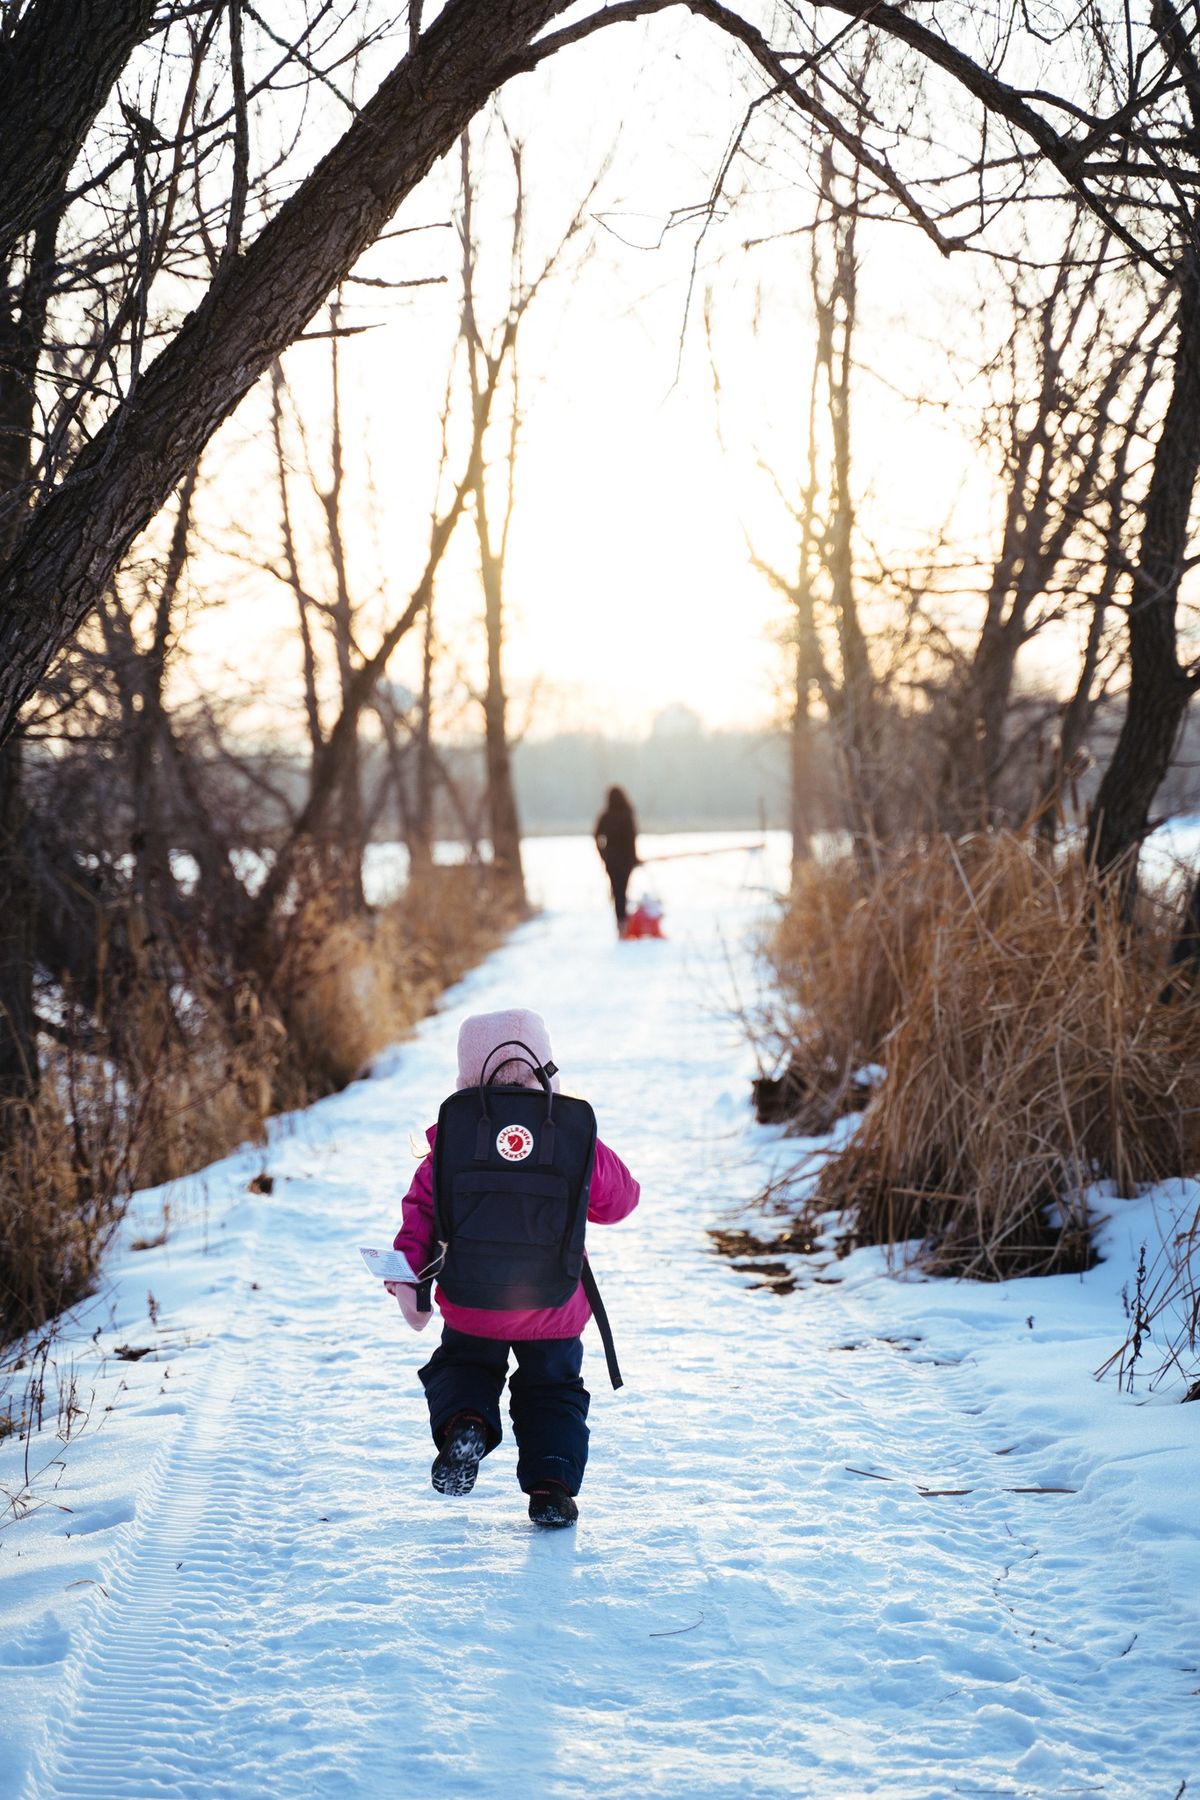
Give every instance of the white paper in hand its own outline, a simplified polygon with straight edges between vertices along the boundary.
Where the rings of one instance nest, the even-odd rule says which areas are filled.
[[[382,1280],[416,1284],[418,1279],[402,1252],[392,1249],[379,1249],[360,1246],[360,1252],[370,1272]]]

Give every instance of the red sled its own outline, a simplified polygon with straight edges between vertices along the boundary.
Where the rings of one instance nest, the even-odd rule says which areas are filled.
[[[647,897],[638,902],[628,914],[619,934],[623,940],[639,938],[663,939],[661,904],[655,899]]]

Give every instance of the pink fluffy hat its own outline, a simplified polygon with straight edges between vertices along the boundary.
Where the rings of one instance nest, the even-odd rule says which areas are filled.
[[[542,1067],[551,1061],[552,1051],[547,1026],[539,1013],[527,1009],[513,1008],[467,1017],[460,1027],[457,1046],[458,1073],[457,1086],[461,1089],[477,1085],[487,1064],[487,1080],[533,1087],[540,1086],[537,1076],[526,1060],[488,1059],[492,1052],[509,1043],[519,1042],[525,1046]],[[554,1092],[559,1090],[559,1076],[555,1072],[550,1080]]]

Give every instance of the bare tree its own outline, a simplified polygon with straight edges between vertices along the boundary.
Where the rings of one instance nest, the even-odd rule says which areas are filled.
[[[102,388],[84,371],[90,410],[101,414],[73,461],[69,439],[58,433],[51,481],[23,525],[0,576],[0,634],[4,639],[0,730],[5,736],[51,660],[94,607],[131,541],[183,479],[210,435],[378,236],[396,208],[512,68],[511,60],[554,15],[557,6],[526,0],[500,14],[480,0],[452,0],[363,108],[336,145],[281,204],[274,207],[251,244],[243,242],[251,183],[245,125],[249,100],[239,34],[230,48],[222,129],[230,176],[223,218],[206,295],[152,361],[141,366],[150,326],[150,288],[162,267],[162,222],[139,235],[124,304],[109,308],[109,358],[122,375],[114,400],[105,408]],[[50,114],[44,129],[65,129],[78,113],[77,90],[90,72],[91,112],[74,137],[94,123],[121,62],[104,32],[81,44],[71,80],[47,96],[39,73],[62,53],[57,28],[66,0],[39,0],[22,12],[0,45],[0,90],[12,96],[5,119],[25,120],[35,94]],[[171,210],[176,156],[195,149],[192,94],[181,126],[165,132],[141,113],[128,129],[136,214],[140,177],[162,153],[169,164],[159,210]],[[21,163],[22,177],[7,190],[15,255],[29,231],[44,230],[45,180]],[[279,62],[290,69],[313,62],[303,47],[287,46]],[[113,8],[142,25],[147,7]],[[56,158],[64,185],[74,155]]]
[[[981,625],[967,656],[952,672],[944,702],[935,816],[950,831],[1023,821],[1030,793],[1010,767],[1021,740],[1012,730],[1011,706],[1020,654],[1047,628],[1081,606],[1092,610],[1083,667],[1084,686],[1063,717],[1068,740],[1059,749],[1068,766],[1080,748],[1107,617],[1127,567],[1125,546],[1137,496],[1131,493],[1131,463],[1164,332],[1153,324],[1154,300],[1130,283],[1105,273],[1107,243],[1090,244],[1087,222],[1076,220],[1040,294],[1041,271],[1017,272],[1009,279],[1010,334],[988,372],[998,389],[981,427],[981,449],[998,451],[1004,485],[1004,511],[999,548],[988,575]]]
[[[875,209],[908,215],[944,253],[987,237],[994,219],[1014,205],[1044,207],[1069,194],[1084,205],[1132,262],[1167,283],[1175,299],[1174,344],[1138,545],[1128,577],[1129,686],[1123,727],[1090,817],[1089,852],[1100,871],[1122,868],[1127,896],[1133,891],[1129,856],[1150,828],[1150,810],[1200,671],[1179,659],[1176,616],[1200,457],[1200,279],[1196,199],[1200,175],[1200,54],[1194,10],[1161,0],[1139,12],[1049,14],[1037,23],[1004,5],[940,11],[937,19],[874,0],[835,0],[810,15],[788,7],[797,42],[785,48],[718,5],[691,6],[740,40],[797,115],[851,149],[873,192]],[[891,44],[898,81],[861,132],[845,90],[845,50],[862,31]],[[960,132],[961,154],[933,132],[899,133],[896,91],[909,95],[916,71],[925,72],[925,114],[960,98],[981,122],[974,148]],[[830,13],[842,22],[826,32]]]
[[[329,307],[328,479],[323,481],[312,464],[309,431],[299,421],[307,494],[322,519],[325,573],[314,578],[303,573],[293,518],[289,460],[284,441],[285,377],[279,360],[272,368],[272,432],[280,505],[282,564],[277,572],[294,593],[301,646],[305,717],[314,771],[325,744],[318,687],[318,637],[329,640],[340,710],[345,707],[353,677],[363,600],[353,592],[345,525],[346,490],[345,427],[341,363],[341,291]],[[362,864],[366,838],[359,718],[348,736],[338,783],[337,804],[328,810],[319,849],[323,856],[325,882],[347,912],[363,910]]]
[[[422,690],[415,718],[397,703],[395,690],[382,677],[364,694],[358,664],[368,611],[386,600],[386,585],[358,593],[350,567],[346,520],[348,506],[344,408],[340,369],[340,305],[336,300],[330,308],[329,346],[331,389],[326,479],[313,466],[312,435],[291,395],[281,361],[272,371],[271,424],[280,510],[280,560],[261,565],[257,548],[246,559],[278,578],[294,596],[300,644],[304,711],[310,755],[306,830],[326,884],[335,887],[350,912],[363,910],[362,861],[371,830],[390,794],[397,800],[413,867],[424,868],[432,861],[432,813],[435,784],[442,776],[433,741],[434,605],[438,569],[481,474],[471,438],[466,467],[445,513],[441,510],[449,460],[450,397],[444,406],[426,569],[420,586],[402,615],[407,622],[399,636],[385,635],[394,648],[417,623],[422,627]],[[369,803],[364,792],[360,724],[368,711],[376,716],[384,736],[384,777]],[[322,521],[321,570],[307,569],[297,527],[300,515]],[[325,765],[332,730],[342,731],[344,747],[329,798],[311,810],[314,793],[329,786]],[[500,377],[497,369],[475,396],[477,431],[486,434]],[[327,731],[322,719],[321,672],[330,663],[338,722]],[[298,469],[288,441],[299,444]],[[295,474],[302,476],[299,495],[294,492]]]
[[[771,480],[795,527],[797,552],[794,576],[784,573],[752,547],[751,560],[791,605],[795,692],[790,721],[793,865],[803,860],[809,838],[807,787],[811,780],[814,694],[825,711],[836,747],[845,825],[859,856],[868,857],[887,832],[887,790],[890,778],[883,755],[883,686],[873,664],[859,605],[852,447],[852,391],[856,377],[855,336],[858,324],[858,225],[860,194],[856,168],[840,172],[832,149],[822,154],[816,208],[809,231],[809,288],[816,330],[807,394],[807,454],[804,481],[794,498],[776,472]]]
[[[157,9],[156,0],[32,0],[22,7],[19,0],[9,8],[0,37],[0,165],[5,171],[5,194],[0,213],[0,268],[8,268],[26,235],[44,228],[47,219],[60,209],[66,183],[90,130],[133,52],[150,36]]]
[[[484,608],[486,648],[486,681],[483,703],[489,824],[494,865],[520,900],[524,900],[521,837],[508,740],[507,701],[503,675],[504,583],[508,543],[514,508],[516,455],[520,426],[516,366],[517,333],[528,301],[519,291],[518,262],[521,241],[523,200],[520,153],[514,150],[516,193],[513,216],[512,252],[514,277],[508,314],[493,344],[484,344],[476,307],[475,276],[478,251],[474,231],[474,202],[469,133],[461,138],[462,343],[466,362],[471,410],[474,516]],[[488,415],[485,404],[492,369],[501,370],[508,364],[511,399],[505,464],[507,474],[498,528],[492,520],[486,457]]]
[[[988,130],[971,171],[981,194],[976,215],[982,223],[990,207],[981,195],[990,181],[999,204],[1001,174],[1011,191],[1014,168],[1027,186],[1039,166],[1051,168],[1143,268],[1168,280],[1175,295],[1175,338],[1166,403],[1143,508],[1140,541],[1129,579],[1128,634],[1130,679],[1123,727],[1091,812],[1088,853],[1101,873],[1120,867],[1127,900],[1132,896],[1135,866],[1129,859],[1148,831],[1154,794],[1166,772],[1189,699],[1200,682],[1200,671],[1180,662],[1176,618],[1180,585],[1188,560],[1189,527],[1200,463],[1200,246],[1197,233],[1197,185],[1200,181],[1200,56],[1194,12],[1158,0],[1138,17],[1127,9],[1108,20],[1089,11],[1056,22],[1049,46],[1028,29],[999,29],[990,52],[977,50],[984,36],[967,8],[945,33],[899,8],[856,0],[832,0],[832,10],[886,35],[950,79],[977,106],[991,127],[1003,121],[1009,133],[997,150],[997,132]],[[1004,79],[1004,61],[1038,65],[1033,82]],[[953,36],[971,33],[970,49]],[[758,49],[759,61],[779,64]]]
[[[739,45],[759,67],[772,98],[853,155],[875,204],[910,218],[943,253],[978,238],[1015,193],[1032,197],[1040,169],[1083,200],[1130,254],[1173,281],[1179,306],[1172,402],[1163,416],[1129,612],[1131,681],[1126,723],[1093,817],[1093,850],[1104,867],[1140,837],[1196,676],[1178,660],[1174,619],[1200,451],[1196,401],[1200,394],[1200,295],[1192,201],[1200,174],[1200,71],[1192,19],[1169,0],[1156,0],[1144,17],[1072,15],[1046,33],[999,9],[960,8],[936,21],[877,0],[834,0],[822,9],[783,8],[779,43],[719,0],[677,0]],[[377,237],[399,204],[500,85],[614,24],[669,10],[676,0],[627,0],[552,28],[568,0],[517,0],[500,10],[484,0],[451,0],[424,31],[410,11],[405,54],[327,154],[279,204],[259,204],[260,227],[252,238],[249,110],[271,86],[248,79],[244,36],[251,11],[238,0],[227,8],[180,7],[164,16],[192,33],[201,62],[211,54],[219,18],[228,24],[221,130],[205,139],[229,174],[220,219],[200,209],[213,256],[206,292],[176,331],[151,296],[163,268],[159,231],[137,238],[107,360],[88,375],[88,439],[53,437],[53,465],[0,575],[0,733],[7,736],[52,659],[94,607],[129,544],[183,479],[210,435]],[[60,194],[125,54],[147,28],[146,11],[129,0],[106,9],[121,29],[78,34],[70,78],[43,85],[38,74],[60,50],[62,19],[86,22],[94,10],[82,0],[28,0],[0,39],[5,118],[31,119],[59,145],[48,173],[18,154],[7,200],[9,242],[20,255],[46,219],[47,192]],[[909,85],[882,78],[868,119],[843,92],[845,42],[861,30],[896,47],[900,74],[924,66],[936,107],[948,81],[986,121],[977,155],[930,157],[930,139],[897,128],[911,110]],[[130,214],[172,210],[179,185],[170,172],[197,148],[190,105],[182,127],[166,130],[142,111],[127,121]],[[284,43],[280,67],[316,69],[326,92],[337,86],[311,55],[312,3],[297,43]],[[138,176],[161,154],[166,171],[154,191]],[[122,372],[113,389],[93,378],[109,366]],[[145,361],[157,333],[164,347]]]
[[[483,322],[478,291],[480,247],[475,222],[476,200],[469,133],[464,132],[460,146],[461,177],[459,231],[462,253],[462,303],[460,343],[465,365],[470,416],[474,524],[484,605],[486,673],[482,696],[489,823],[495,867],[522,904],[524,900],[520,826],[512,774],[508,705],[503,664],[508,549],[516,505],[518,456],[523,423],[518,354],[521,332],[533,302],[560,267],[566,252],[583,228],[599,176],[574,209],[560,237],[533,275],[526,272],[526,211],[523,146],[504,131],[512,177],[507,306],[499,323],[489,329]],[[493,397],[502,385],[505,411],[495,427],[504,431],[503,450],[497,458],[488,452]]]

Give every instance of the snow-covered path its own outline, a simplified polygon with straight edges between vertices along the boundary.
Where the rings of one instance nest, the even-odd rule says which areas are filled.
[[[262,1158],[230,1158],[198,1185],[166,1245],[119,1262],[102,1341],[155,1345],[153,1356],[119,1368],[129,1385],[110,1421],[69,1445],[54,1501],[10,1531],[0,1618],[0,1793],[30,1800],[378,1796],[786,1797],[1101,1796],[1114,1800],[1173,1800],[1200,1777],[1200,1564],[1193,1527],[1197,1407],[1133,1406],[1087,1379],[1120,1327],[1097,1345],[1088,1283],[1021,1283],[999,1290],[885,1281],[868,1252],[838,1266],[842,1281],[786,1296],[755,1291],[713,1252],[705,1230],[752,1197],[782,1147],[748,1117],[749,1052],[723,1007],[750,964],[738,937],[760,903],[761,869],[738,858],[662,867],[670,942],[612,943],[587,844],[531,845],[534,879],[550,904],[368,1080],[281,1128],[265,1156],[273,1193],[245,1191]],[[643,1204],[629,1222],[590,1238],[628,1384],[614,1397],[594,1332],[587,1338],[593,1451],[576,1532],[538,1534],[527,1523],[506,1440],[467,1501],[444,1501],[427,1486],[431,1449],[416,1369],[436,1340],[412,1335],[361,1266],[355,1246],[389,1237],[420,1134],[450,1082],[462,1013],[517,1002],[545,1012],[568,1086],[594,1099],[602,1132],[642,1180]]]

